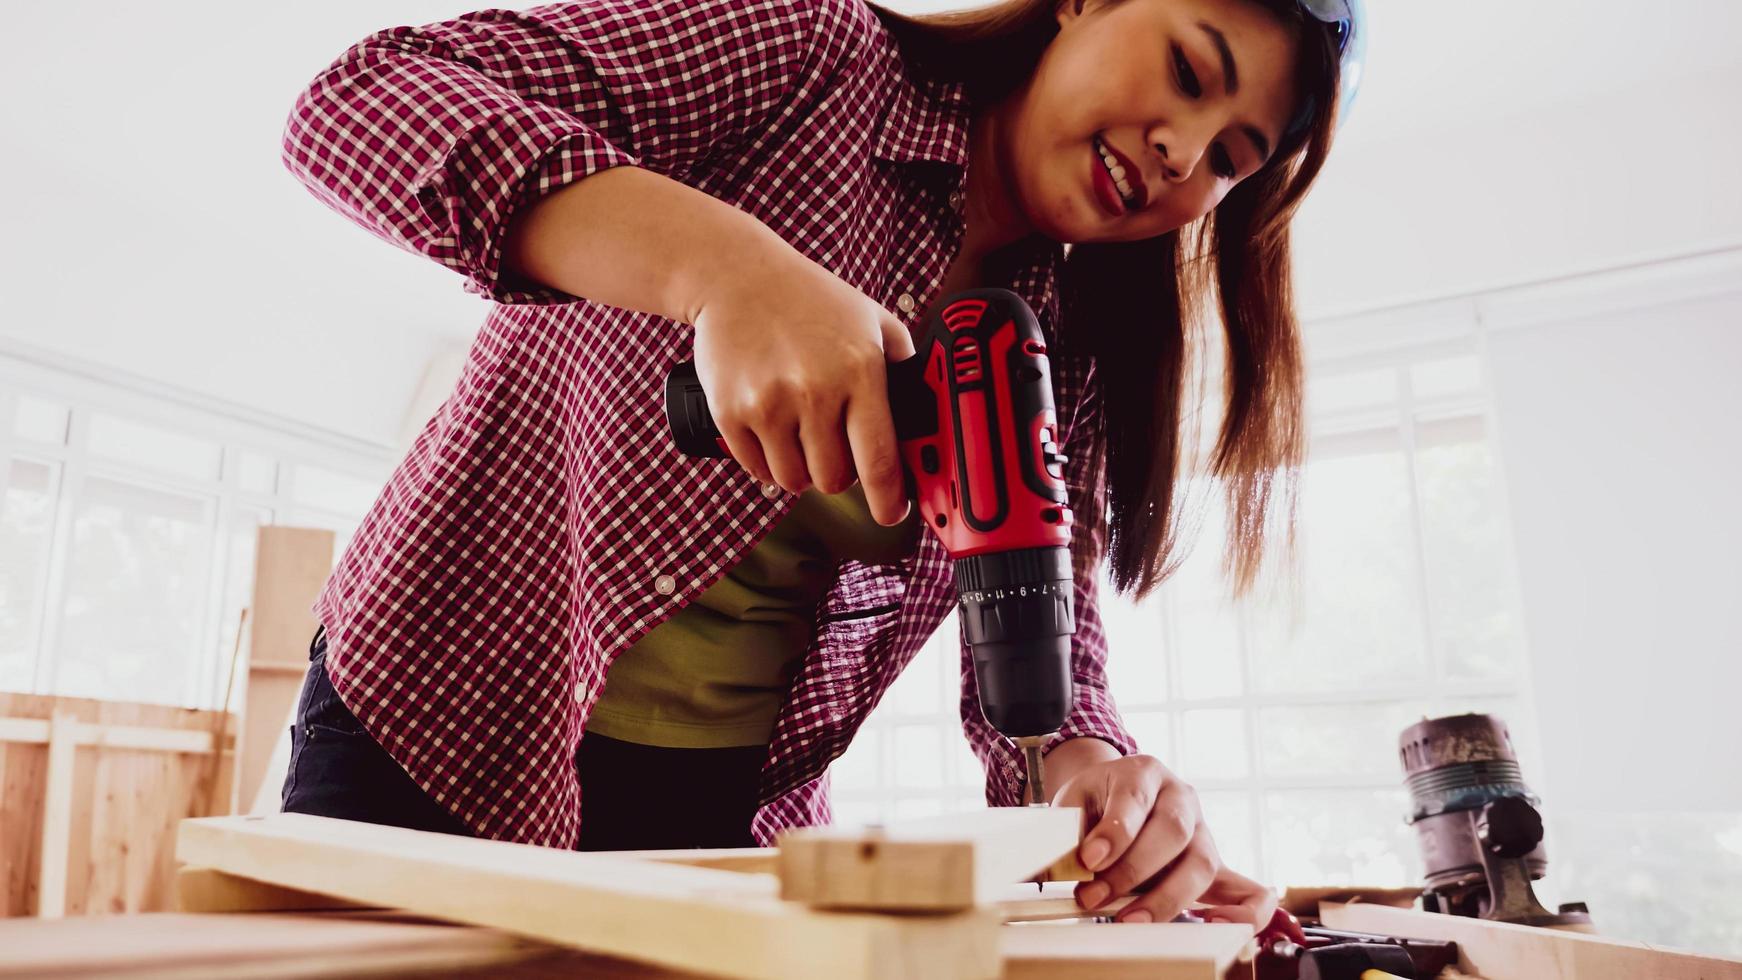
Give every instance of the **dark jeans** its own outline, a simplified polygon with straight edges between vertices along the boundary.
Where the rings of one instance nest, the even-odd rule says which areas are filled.
[[[576,761],[582,792],[582,829],[579,850],[603,850],[754,846],[749,825],[757,808],[758,779],[767,748],[677,749],[640,745],[589,734],[581,739]],[[326,642],[322,630],[311,643],[310,667],[294,717],[290,762],[282,798],[282,810],[468,836],[471,830],[427,795],[368,733],[335,692],[325,669]]]

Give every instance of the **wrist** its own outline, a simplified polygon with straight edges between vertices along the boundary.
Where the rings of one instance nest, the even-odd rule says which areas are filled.
[[[1117,747],[1102,739],[1090,736],[1079,736],[1066,739],[1054,745],[1045,754],[1045,770],[1047,787],[1053,791],[1062,786],[1076,775],[1091,766],[1121,758],[1123,754]]]

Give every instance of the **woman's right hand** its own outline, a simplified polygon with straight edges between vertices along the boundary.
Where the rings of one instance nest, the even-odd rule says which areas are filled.
[[[798,494],[813,485],[825,493],[838,493],[861,481],[871,515],[882,525],[899,524],[908,511],[900,455],[887,398],[887,363],[911,357],[915,349],[906,325],[883,307],[821,266],[794,251],[736,269],[736,274],[712,286],[695,313],[695,363],[712,415],[734,458],[755,478]]]

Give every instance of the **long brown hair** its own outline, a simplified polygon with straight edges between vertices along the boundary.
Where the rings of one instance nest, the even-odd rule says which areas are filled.
[[[1113,584],[1121,593],[1146,596],[1179,565],[1194,526],[1180,479],[1196,443],[1185,420],[1195,390],[1189,371],[1203,347],[1194,336],[1199,306],[1213,293],[1223,328],[1225,410],[1209,461],[1209,473],[1222,483],[1226,506],[1225,567],[1237,594],[1248,592],[1273,546],[1292,554],[1299,471],[1304,457],[1303,368],[1292,290],[1289,221],[1322,165],[1331,141],[1339,80],[1335,47],[1329,31],[1303,14],[1296,0],[1243,0],[1260,3],[1294,29],[1300,41],[1296,85],[1305,113],[1264,168],[1234,187],[1213,212],[1187,228],[1140,242],[1079,244],[1070,247],[1062,279],[1063,317],[1057,345],[1095,357],[1105,431],[1092,472],[1104,464],[1106,501],[1091,491],[1080,518],[1093,528],[1106,521]],[[1055,14],[1061,0],[1007,0],[992,6],[918,18],[874,7],[910,62],[933,75],[962,81],[975,104],[988,105],[1022,88],[1058,29]]]

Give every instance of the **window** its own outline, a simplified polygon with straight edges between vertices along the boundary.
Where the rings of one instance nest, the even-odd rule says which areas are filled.
[[[1318,366],[1309,396],[1313,437],[1302,485],[1299,571],[1292,590],[1231,603],[1219,568],[1222,533],[1215,514],[1208,515],[1198,549],[1155,595],[1136,605],[1103,590],[1102,610],[1111,643],[1110,679],[1128,727],[1144,750],[1161,758],[1194,785],[1228,864],[1273,884],[1404,884],[1419,881],[1421,866],[1396,753],[1397,735],[1421,717],[1475,710],[1499,713],[1526,747],[1532,743],[1524,676],[1522,628],[1479,361],[1469,346],[1451,345],[1407,357]],[[981,769],[963,744],[956,715],[956,634],[953,619],[921,654],[834,769],[838,820],[872,820],[981,805]]]
[[[321,436],[292,435],[266,424],[242,423],[218,407],[197,410],[118,385],[99,387],[41,365],[0,364],[10,370],[0,382],[0,690],[208,707],[221,705],[242,609],[251,600],[255,528],[275,521],[331,528],[348,538],[386,471],[387,452],[321,444]],[[11,379],[21,375],[41,384],[27,391]]]

